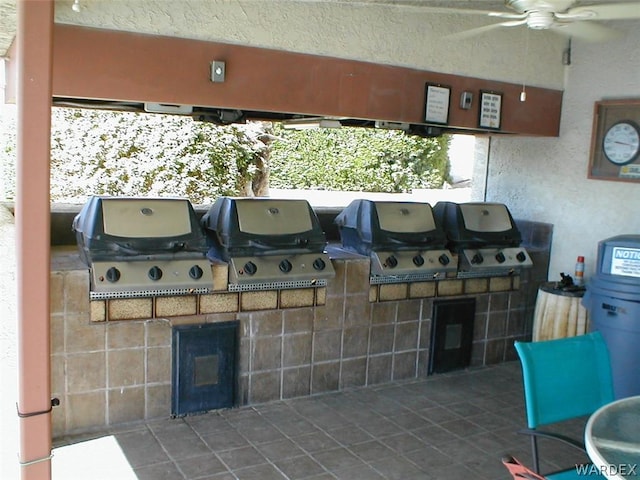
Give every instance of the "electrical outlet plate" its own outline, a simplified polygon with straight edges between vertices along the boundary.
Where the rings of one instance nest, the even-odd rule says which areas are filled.
[[[225,81],[225,77],[226,69],[225,62],[221,61],[213,61],[211,64],[211,81],[215,83],[220,83]]]

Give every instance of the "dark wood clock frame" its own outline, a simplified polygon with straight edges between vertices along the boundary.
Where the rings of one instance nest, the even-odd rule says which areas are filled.
[[[609,161],[605,156],[603,150],[603,138],[606,132],[612,125],[625,120],[640,125],[640,98],[631,99],[604,100],[595,102],[588,174],[588,178],[593,179],[628,182],[640,183],[640,157],[625,165],[617,165]]]

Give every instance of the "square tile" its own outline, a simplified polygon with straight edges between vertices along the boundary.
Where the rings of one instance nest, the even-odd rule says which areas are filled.
[[[282,397],[285,399],[306,396],[310,394],[311,384],[311,366],[300,366],[302,367],[286,368],[282,370]]]
[[[306,479],[322,473],[325,471],[314,459],[307,455],[291,458],[275,462],[275,465],[287,476],[292,479]]]
[[[281,399],[281,390],[280,371],[270,371],[268,372],[262,372],[254,373],[250,376],[249,395],[249,403],[261,403]]]
[[[314,364],[312,370],[312,377],[311,390],[312,394],[338,390],[339,385],[340,363],[338,362],[333,362],[329,363]]]
[[[318,362],[334,360],[339,360],[341,352],[342,331],[337,329],[335,330],[327,330],[315,332],[313,336],[313,361]]]
[[[343,360],[340,378],[340,387],[345,388],[362,386],[366,384],[366,374],[367,362],[366,358],[357,358],[355,359],[347,359]]]
[[[302,456],[306,453],[298,447],[293,441],[284,438],[273,442],[257,444],[256,447],[261,454],[268,460],[274,463],[281,460],[289,459],[289,458]]]
[[[116,439],[131,466],[135,468],[154,464],[167,462],[169,459],[155,437],[147,428],[142,430],[115,434]]]
[[[283,354],[282,359],[283,367],[287,367],[303,365],[307,365],[311,363],[312,345],[312,333],[302,333],[304,334],[288,335],[284,335],[282,343]]]
[[[345,328],[343,334],[343,344],[342,359],[363,356],[367,355],[369,343],[369,326],[359,326],[355,327]]]
[[[205,478],[215,474],[224,473],[228,472],[227,468],[213,452],[204,455],[188,458],[176,461],[176,464],[179,469],[188,479]]]
[[[104,351],[97,352],[68,355],[66,361],[66,368],[67,390],[70,393],[76,393],[106,388],[106,355]]]
[[[278,336],[279,337],[263,337],[253,339],[251,343],[252,349],[252,357],[251,368],[253,372],[257,371],[278,369],[281,367],[282,349],[282,337]]]
[[[330,471],[336,471],[364,465],[364,462],[345,448],[336,448],[338,449],[324,450],[314,453],[312,456],[316,461],[326,469]]]
[[[142,385],[137,387],[112,389],[108,390],[108,411],[110,424],[116,424],[134,421],[145,417],[145,389]]]
[[[235,449],[228,450],[218,453],[219,458],[232,470],[235,470],[251,466],[264,464],[268,462],[263,455],[258,450],[251,446],[246,446]]]
[[[145,366],[144,361],[145,353],[143,348],[135,349],[113,350],[107,352],[108,386],[112,388],[118,387],[138,385],[144,384],[145,370]]]

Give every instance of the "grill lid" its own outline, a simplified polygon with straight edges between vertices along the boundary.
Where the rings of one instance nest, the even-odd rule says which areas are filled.
[[[360,199],[352,201],[336,218],[335,222],[339,227],[343,247],[355,250],[362,254],[368,255],[372,251],[390,249],[394,250],[411,249],[427,249],[444,248],[446,238],[443,230],[436,221],[429,203],[384,201],[375,201]]]
[[[137,198],[92,196],[74,219],[72,227],[75,233],[82,260],[88,265],[93,261],[144,255],[162,255],[179,256],[185,252],[193,257],[193,252],[205,253],[207,249],[206,238],[191,204],[187,199],[167,198]]]
[[[501,247],[518,247],[521,242],[521,235],[506,206],[498,203],[474,202],[459,204],[451,202],[438,202],[434,207],[434,214],[445,230],[449,247],[456,251],[464,248]]]
[[[232,257],[270,255],[286,252],[308,253],[315,252],[323,252],[326,245],[326,240],[318,219],[314,211],[306,200],[285,199],[219,197],[201,220],[207,234],[210,248],[209,255],[227,261]]]

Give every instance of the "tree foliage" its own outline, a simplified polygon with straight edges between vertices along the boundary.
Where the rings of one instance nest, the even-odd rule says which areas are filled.
[[[271,172],[270,185],[277,188],[290,188],[385,192],[397,193],[409,191],[416,188],[441,188],[445,182],[449,181],[448,136],[426,139],[405,134],[399,131],[361,128],[322,129],[295,131],[276,126],[274,134],[281,140],[273,143],[270,166]]]
[[[358,128],[324,129],[300,131],[286,130],[279,124],[260,122],[223,126],[193,121],[190,117],[110,111],[54,108],[52,112],[51,156],[51,201],[83,203],[88,195],[185,196],[195,203],[209,203],[222,195],[264,195],[269,187],[388,192],[405,192],[415,188],[440,188],[449,176],[448,137],[424,139],[395,131]],[[0,156],[5,198],[12,199],[15,194],[15,122],[8,126],[4,121],[0,133]]]
[[[256,174],[258,162],[268,146],[262,140],[265,132],[263,126],[255,124],[222,127],[194,121],[185,117],[124,112],[112,112],[65,109],[54,109],[52,127],[51,169],[52,173],[51,191],[52,199],[78,200],[90,194],[113,195],[185,196],[197,203],[211,202],[220,195],[249,194],[251,177]]]

